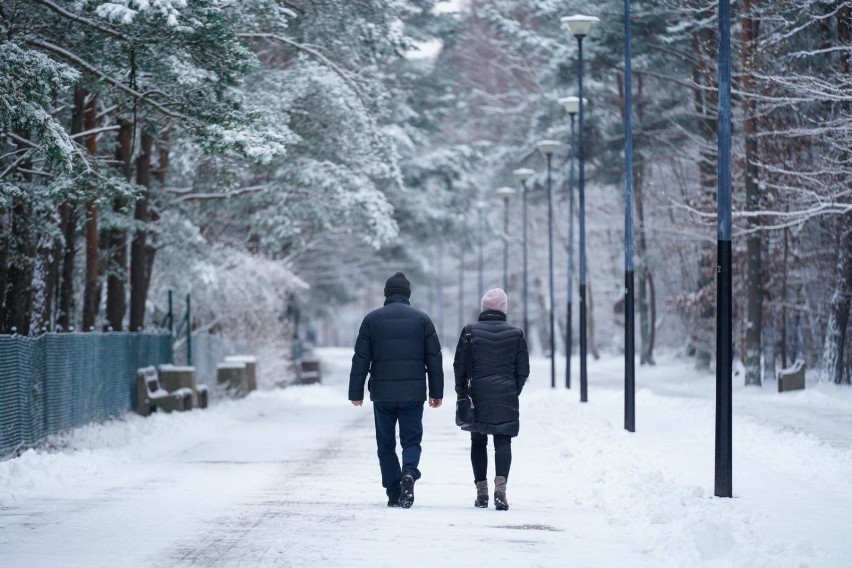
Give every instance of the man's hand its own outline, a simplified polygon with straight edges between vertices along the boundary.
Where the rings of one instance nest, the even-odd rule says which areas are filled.
[[[363,400],[354,400],[350,402],[352,402],[353,406],[360,407],[363,405]]]
[[[442,399],[429,398],[429,404],[431,408],[436,408],[440,407],[442,403]]]

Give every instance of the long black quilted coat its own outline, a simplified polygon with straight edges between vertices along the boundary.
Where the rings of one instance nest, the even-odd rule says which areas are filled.
[[[506,316],[502,312],[488,310],[481,313],[478,321],[466,327],[472,331],[472,397],[475,407],[475,422],[473,427],[464,429],[485,434],[495,434],[517,436],[519,431],[519,396],[529,374],[529,359],[527,345],[522,330],[506,322]],[[467,347],[463,331],[457,347],[454,362],[454,371],[457,393],[464,393],[466,378],[465,351]]]
[[[406,402],[425,401],[427,393],[427,373],[429,398],[443,399],[443,376],[441,348],[434,325],[425,313],[410,306],[407,298],[402,295],[390,295],[383,307],[371,312],[364,318],[356,341],[350,376],[349,400],[363,400],[365,379],[370,375],[368,386],[371,401],[388,402]]]

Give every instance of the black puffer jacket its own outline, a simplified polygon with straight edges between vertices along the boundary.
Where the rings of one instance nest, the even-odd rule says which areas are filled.
[[[364,383],[369,371],[370,377],[368,385],[371,401],[388,402],[402,402],[425,401],[427,392],[426,374],[428,373],[429,398],[443,399],[443,373],[441,347],[433,323],[425,313],[411,307],[407,298],[399,293],[388,297],[383,307],[371,312],[364,318],[356,341],[350,376],[349,400],[364,400]]]
[[[519,396],[529,374],[529,358],[526,342],[522,330],[506,322],[506,316],[502,312],[488,310],[480,314],[479,321],[466,327],[472,331],[472,397],[475,407],[475,423],[472,429],[482,434],[494,434],[517,436],[519,431]],[[456,393],[464,392],[466,378],[465,346],[464,330],[456,350],[454,365]]]

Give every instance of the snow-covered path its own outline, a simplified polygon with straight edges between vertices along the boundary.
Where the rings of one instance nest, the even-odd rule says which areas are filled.
[[[670,360],[649,372],[640,369],[639,431],[632,435],[621,430],[620,366],[616,358],[590,364],[590,404],[579,405],[576,391],[550,391],[547,361],[535,360],[533,378],[522,399],[522,432],[513,444],[514,458],[509,486],[510,512],[474,509],[467,436],[454,426],[452,404],[424,412],[423,478],[417,485],[414,509],[387,509],[379,478],[370,405],[356,410],[345,400],[349,350],[325,350],[325,385],[254,393],[245,400],[222,403],[204,412],[134,418],[77,431],[59,453],[29,452],[19,459],[0,463],[0,567],[187,566],[525,566],[847,566],[852,547],[845,535],[852,520],[852,456],[846,435],[830,436],[836,415],[848,425],[852,401],[844,390],[817,390],[781,400],[769,393],[739,393],[735,432],[735,500],[712,499],[713,421],[712,378],[690,376],[688,364]],[[798,431],[789,425],[798,412],[818,425],[818,437]]]

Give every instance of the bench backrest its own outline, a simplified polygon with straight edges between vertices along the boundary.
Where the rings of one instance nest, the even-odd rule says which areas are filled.
[[[157,371],[155,367],[150,366],[138,370],[138,376],[144,380],[148,393],[153,393],[161,389],[159,382]]]

